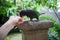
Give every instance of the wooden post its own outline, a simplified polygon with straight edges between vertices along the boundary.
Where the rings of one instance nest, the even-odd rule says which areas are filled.
[[[26,21],[19,26],[18,25],[19,29],[22,29],[23,31],[23,35],[22,39],[25,40],[48,40],[48,29],[53,26],[53,23],[51,21],[47,20],[43,20],[39,21],[32,21],[34,22],[30,21]]]

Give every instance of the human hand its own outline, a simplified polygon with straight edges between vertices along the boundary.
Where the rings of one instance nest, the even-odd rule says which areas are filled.
[[[11,22],[13,22],[11,23],[15,25],[15,26],[20,24],[24,22],[23,21],[21,17],[17,16],[11,16],[8,21]]]

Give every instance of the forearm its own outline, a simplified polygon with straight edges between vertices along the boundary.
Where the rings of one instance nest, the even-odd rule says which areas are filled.
[[[15,26],[12,22],[8,21],[3,25],[1,26],[0,31],[0,40],[3,40],[6,35],[7,35],[10,30],[14,28],[14,26]]]
[[[7,22],[3,25],[1,26],[0,31],[0,40],[3,40],[6,35],[7,35],[10,30],[14,28],[14,26],[19,25],[23,22],[21,17],[17,16],[11,16]]]

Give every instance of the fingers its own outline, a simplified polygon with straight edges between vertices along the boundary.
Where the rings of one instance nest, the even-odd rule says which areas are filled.
[[[21,17],[19,16],[11,16],[9,20],[12,21],[15,25],[19,25],[19,24],[23,23],[23,21]]]

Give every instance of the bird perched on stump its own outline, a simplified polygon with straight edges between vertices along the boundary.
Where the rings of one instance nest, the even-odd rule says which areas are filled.
[[[20,17],[26,16],[30,18],[30,20],[31,22],[33,18],[37,18],[35,19],[39,20],[39,16],[42,15],[38,12],[33,10],[22,10],[20,13]],[[43,12],[42,14],[44,14]]]

